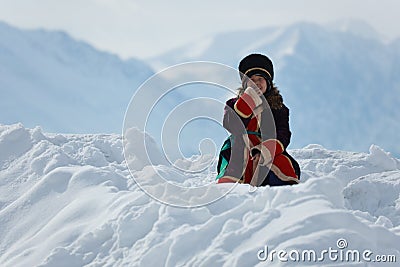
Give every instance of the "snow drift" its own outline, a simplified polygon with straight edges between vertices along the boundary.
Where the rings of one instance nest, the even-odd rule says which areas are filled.
[[[303,172],[301,184],[293,186],[254,189],[244,185],[236,185],[232,191],[219,201],[194,209],[177,208],[162,204],[145,194],[136,184],[132,176],[150,175],[152,169],[160,169],[174,182],[184,184],[186,178],[212,181],[215,169],[211,166],[195,176],[187,174],[176,175],[176,171],[169,165],[146,166],[139,164],[137,170],[128,171],[122,152],[122,141],[120,135],[67,135],[43,133],[40,128],[26,129],[22,124],[0,125],[0,266],[251,266],[268,264],[262,258],[264,249],[294,251],[315,250],[320,258],[319,252],[331,248],[341,251],[352,250],[371,251],[369,263],[363,257],[358,264],[374,265],[375,256],[392,255],[400,260],[400,161],[373,144],[368,154],[339,151],[330,151],[318,145],[311,145],[289,152],[300,161]],[[320,266],[324,264],[349,265],[339,257],[335,261],[325,256],[323,263],[318,259],[302,262],[302,264]],[[282,265],[286,263],[276,257],[266,259],[269,264]],[[180,166],[194,167],[187,161],[180,161]],[[211,187],[231,186],[210,184]],[[137,138],[143,138],[143,134],[139,133]]]

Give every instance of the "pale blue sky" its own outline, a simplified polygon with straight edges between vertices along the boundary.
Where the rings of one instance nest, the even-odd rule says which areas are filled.
[[[231,1],[225,0],[219,1],[207,0],[197,1],[171,0],[167,1],[111,0],[0,0],[0,19],[13,25],[25,28],[36,28],[57,29],[66,31],[74,37],[89,42],[97,48],[115,53],[124,58],[131,57],[145,58],[156,55],[164,51],[217,32],[273,26],[285,25],[300,21],[306,21],[320,23],[327,23],[342,19],[361,19],[367,22],[389,40],[400,36],[398,13],[400,9],[400,1],[394,0],[296,0],[264,1],[260,0],[246,1]]]

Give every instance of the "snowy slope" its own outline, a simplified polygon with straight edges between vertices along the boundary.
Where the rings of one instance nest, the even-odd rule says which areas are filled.
[[[149,60],[155,68],[192,60],[208,60],[223,63],[236,68],[241,58],[252,52],[260,52],[270,55],[275,65],[275,81],[282,93],[285,102],[291,110],[291,124],[294,134],[292,147],[299,148],[311,143],[318,143],[333,149],[343,149],[357,151],[367,151],[370,144],[375,143],[398,156],[400,155],[400,146],[397,140],[400,129],[398,104],[400,100],[400,82],[399,78],[400,46],[398,40],[391,43],[384,42],[370,26],[359,21],[346,21],[333,25],[321,26],[309,23],[299,23],[284,27],[274,27],[224,33],[206,37]]]
[[[28,129],[20,124],[0,126],[0,266],[245,266],[286,265],[275,256],[273,263],[261,261],[263,254],[259,252],[267,246],[269,250],[315,250],[319,253],[325,249],[371,251],[375,255],[395,255],[400,261],[400,161],[392,157],[377,146],[371,146],[369,153],[360,153],[328,150],[319,145],[310,145],[290,152],[299,160],[303,170],[302,183],[296,186],[275,188],[266,187],[255,190],[244,185],[238,185],[225,197],[211,204],[193,209],[176,208],[162,204],[151,198],[140,190],[129,173],[123,157],[121,136],[117,135],[68,135],[43,133],[40,128]],[[179,184],[184,184],[186,179],[199,179],[208,183],[213,181],[213,166],[204,169],[203,173],[178,173],[169,165],[147,166],[143,160],[132,172],[133,176],[151,176],[155,173],[152,169],[161,170],[167,178]],[[324,262],[303,262],[303,265],[350,265],[339,259],[332,261],[327,256]],[[177,164],[189,170],[196,167],[187,160]],[[347,248],[339,249],[337,242],[343,238],[347,243]],[[150,138],[137,131],[136,139]],[[226,187],[231,185],[209,185],[216,188]],[[144,151],[137,149],[138,160]],[[366,266],[374,266],[372,261]],[[386,266],[395,266],[387,262]]]
[[[84,42],[77,41],[64,32],[59,32],[39,30],[21,30],[4,23],[0,22],[0,123],[13,123],[22,122],[31,128],[39,125],[48,131],[57,132],[82,133],[117,133],[121,132],[123,117],[126,108],[133,93],[141,83],[154,73],[151,68],[143,62],[133,59],[124,61],[115,55],[97,50]]]

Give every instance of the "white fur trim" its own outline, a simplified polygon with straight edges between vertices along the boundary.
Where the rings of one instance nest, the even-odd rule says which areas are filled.
[[[260,165],[265,166],[270,165],[271,161],[272,161],[272,157],[270,152],[266,147],[261,144],[258,146],[257,146],[258,148],[261,152],[262,159],[261,160],[260,159],[261,163]]]
[[[262,104],[262,102],[261,98],[258,94],[256,90],[257,89],[255,89],[251,87],[247,87],[245,91],[243,92],[248,95],[252,98],[254,102],[256,107]]]

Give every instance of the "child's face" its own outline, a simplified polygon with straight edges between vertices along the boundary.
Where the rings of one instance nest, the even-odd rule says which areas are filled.
[[[267,88],[267,83],[264,77],[257,75],[252,75],[250,78],[253,83],[259,88],[263,95],[266,92]],[[248,83],[247,87],[252,85]]]

